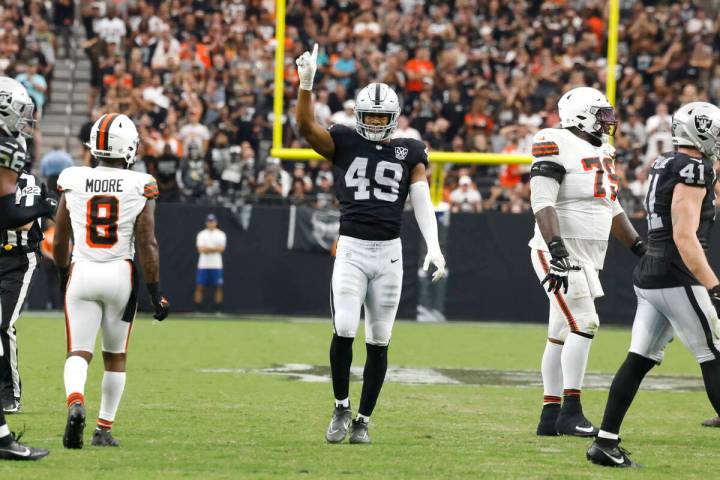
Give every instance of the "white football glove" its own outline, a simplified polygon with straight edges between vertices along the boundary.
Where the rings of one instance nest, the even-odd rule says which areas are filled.
[[[313,48],[312,53],[306,51],[301,56],[296,59],[299,81],[299,85],[301,89],[311,91],[313,86],[313,82],[317,67],[318,44],[316,43]]]
[[[432,276],[432,281],[436,282],[443,278],[447,276],[446,265],[445,259],[440,251],[435,252],[428,252],[425,258],[423,266],[423,270],[428,271],[431,263],[436,267],[436,269]]]

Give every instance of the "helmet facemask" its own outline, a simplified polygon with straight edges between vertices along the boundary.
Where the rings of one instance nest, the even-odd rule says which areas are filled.
[[[615,135],[617,125],[617,121],[614,108],[610,107],[596,107],[594,106],[589,109],[590,113],[594,115],[596,119],[596,123],[593,127],[598,133],[607,135],[611,137]]]
[[[362,136],[368,140],[373,141],[381,141],[389,138],[397,127],[397,121],[399,116],[398,112],[377,111],[373,110],[369,111],[365,110],[360,111],[356,109],[355,115],[356,119],[356,131]],[[377,125],[366,123],[364,118],[368,115],[379,116],[385,116],[389,119],[386,125]]]
[[[35,105],[31,102],[24,102],[12,97],[10,93],[0,92],[0,120],[8,133],[14,136],[21,135],[26,138],[32,138],[33,133],[36,121],[33,114]]]

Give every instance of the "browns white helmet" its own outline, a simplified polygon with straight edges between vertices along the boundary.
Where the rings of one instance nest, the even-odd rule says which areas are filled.
[[[110,113],[102,116],[96,121],[91,130],[90,137],[90,141],[87,145],[90,149],[92,156],[99,159],[123,159],[128,166],[134,163],[139,141],[139,135],[136,127],[130,118],[123,114]]]

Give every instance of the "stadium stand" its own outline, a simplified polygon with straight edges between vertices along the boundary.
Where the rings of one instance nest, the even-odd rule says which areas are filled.
[[[562,92],[579,84],[605,88],[606,2],[599,0],[569,0],[508,2],[463,0],[422,2],[413,0],[308,1],[288,0],[285,54],[285,116],[283,137],[286,147],[303,147],[295,126],[294,107],[297,83],[294,59],[316,40],[320,45],[316,111],[319,122],[353,122],[348,105],[358,87],[375,79],[390,84],[402,98],[405,113],[398,134],[421,137],[432,149],[449,151],[529,153],[530,138],[537,129],[557,124],[556,103]],[[268,158],[271,135],[274,38],[273,1],[216,0],[204,2],[81,2],[82,21],[89,38],[84,44],[91,66],[88,112],[93,119],[111,109],[132,115],[140,125],[144,151],[138,166],[158,176],[164,200],[235,205],[239,203],[322,203],[315,198],[333,179],[326,162],[299,164]],[[669,114],[682,102],[697,100],[720,101],[720,68],[717,64],[720,41],[720,17],[714,1],[658,2],[623,1],[620,19],[618,106],[621,122],[616,142],[623,203],[633,217],[643,216],[642,197],[647,189],[645,163],[660,150],[669,148]],[[480,207],[460,210],[518,212],[528,211],[528,178],[525,166],[479,166],[447,165],[445,200],[460,191],[459,178],[469,177],[481,197]],[[12,19],[12,7],[3,16]]]

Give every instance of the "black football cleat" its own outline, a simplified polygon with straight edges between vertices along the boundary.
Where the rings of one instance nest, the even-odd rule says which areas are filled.
[[[340,443],[345,439],[352,419],[352,414],[351,409],[340,406],[336,406],[333,411],[333,414],[325,436],[327,442],[335,444]]]
[[[561,412],[557,420],[556,426],[558,434],[562,435],[582,437],[593,437],[597,436],[599,429],[594,426],[582,413],[578,413],[571,415],[565,415]]]
[[[358,420],[353,420],[351,426],[350,430],[349,443],[354,444],[367,444],[371,443],[370,438],[368,432],[368,423]]]
[[[701,426],[710,427],[720,427],[720,417],[715,417],[703,421]]]
[[[81,449],[83,446],[83,435],[85,424],[85,411],[84,406],[79,403],[75,403],[68,408],[68,414],[65,432],[63,438],[63,447],[71,449]]]
[[[586,453],[586,458],[594,464],[608,467],[623,468],[638,468],[642,466],[629,459],[629,452],[620,447],[618,442],[609,441],[605,442],[601,439],[596,439],[589,448]]]
[[[16,438],[14,434],[11,434],[12,442],[6,446],[0,446],[0,459],[13,460],[38,460],[50,454],[48,449],[30,447],[20,443],[18,441],[22,435],[22,433]]]
[[[93,433],[91,443],[92,446],[105,446],[116,447],[120,445],[119,441],[112,436],[111,431],[101,428],[96,428]]]
[[[539,436],[557,436],[559,435],[556,424],[560,411],[560,404],[556,403],[550,403],[543,406],[539,423],[537,427],[536,434]]]

